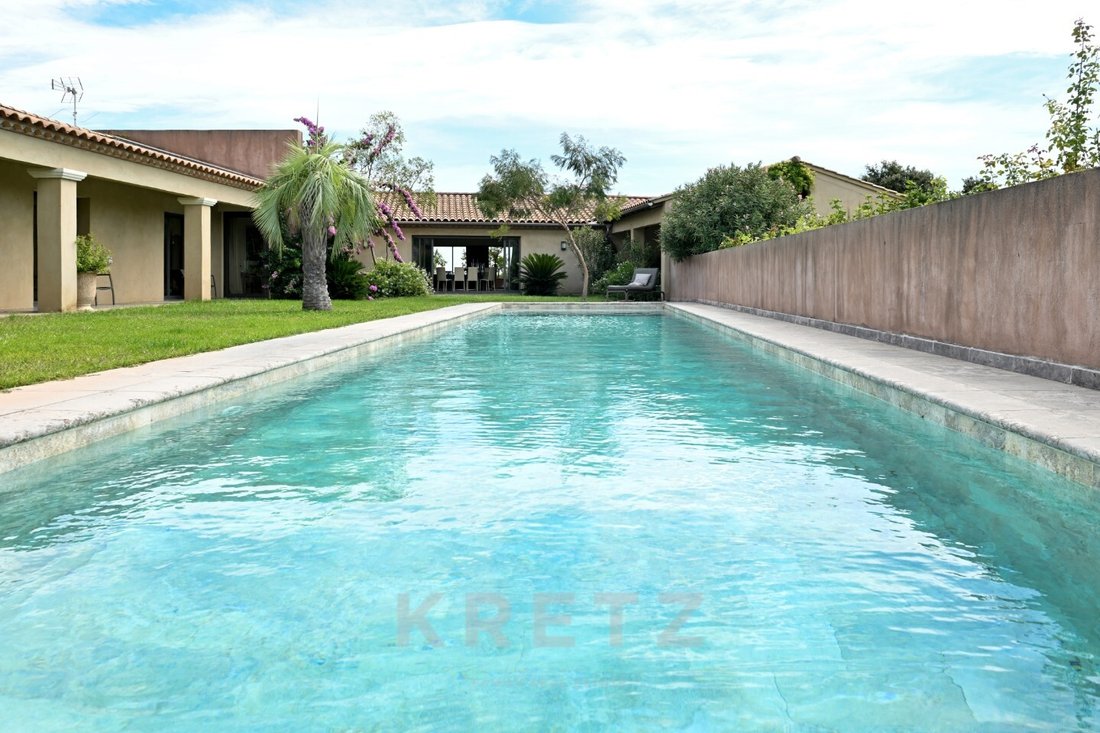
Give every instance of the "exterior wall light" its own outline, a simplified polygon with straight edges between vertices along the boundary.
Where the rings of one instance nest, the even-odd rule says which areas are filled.
[[[562,251],[566,251],[568,248],[568,242],[566,241],[562,241],[561,240],[560,245]]]

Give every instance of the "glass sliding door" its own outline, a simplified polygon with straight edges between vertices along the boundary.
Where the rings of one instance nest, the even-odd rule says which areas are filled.
[[[498,242],[503,260],[503,266],[502,270],[505,290],[519,290],[520,237],[500,237]]]
[[[434,242],[432,238],[428,237],[424,237],[414,236],[412,240],[412,260],[431,277],[434,277],[435,267],[433,260]]]

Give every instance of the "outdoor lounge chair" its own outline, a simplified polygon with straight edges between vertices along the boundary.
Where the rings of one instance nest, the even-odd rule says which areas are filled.
[[[607,300],[612,293],[622,293],[625,300],[629,300],[632,294],[644,294],[656,293],[660,298],[662,294],[658,288],[659,274],[659,268],[636,268],[632,282],[625,285],[612,285],[607,287]]]

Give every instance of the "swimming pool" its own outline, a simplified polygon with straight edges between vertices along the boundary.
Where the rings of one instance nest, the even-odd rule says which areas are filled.
[[[327,373],[5,475],[0,516],[0,711],[24,730],[285,730],[289,729],[472,730],[558,728],[566,730],[1100,730],[1100,602],[1096,494],[676,317],[493,316]]]

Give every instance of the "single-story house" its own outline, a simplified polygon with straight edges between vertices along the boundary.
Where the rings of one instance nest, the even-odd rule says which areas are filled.
[[[434,255],[438,250],[448,262],[461,267],[463,254],[468,266],[489,265],[490,249],[499,250],[505,265],[503,279],[514,287],[514,268],[525,255],[536,253],[550,253],[559,256],[565,264],[564,271],[567,275],[560,288],[563,293],[580,293],[582,285],[581,268],[562,228],[552,220],[533,216],[509,220],[485,217],[477,206],[475,193],[437,193],[435,205],[423,207],[423,218],[416,218],[398,198],[391,196],[387,200],[394,209],[395,217],[406,236],[405,242],[397,242],[402,258],[416,263],[431,274],[435,273]],[[598,225],[590,215],[571,222],[575,226]],[[626,205],[634,206],[647,199],[642,197],[625,197]],[[508,226],[507,236],[501,237],[490,236],[504,224]],[[375,253],[376,258],[386,256],[384,248],[378,247]],[[365,253],[360,257],[369,265],[370,254]]]
[[[261,175],[208,161],[200,149],[193,155],[71,125],[0,105],[0,259],[0,311],[71,311],[76,305],[75,237],[91,232],[111,250],[114,294],[118,303],[156,302],[173,299],[209,299],[216,290],[221,297],[241,283],[225,282],[225,272],[241,272],[232,262],[247,259],[249,249],[263,246],[251,227],[253,193],[262,183]],[[287,143],[302,140],[299,131],[206,131],[208,146],[230,133],[234,138],[230,146],[245,157],[270,163],[273,149],[281,156]]]
[[[116,130],[96,132],[0,105],[0,258],[0,311],[64,311],[76,308],[75,237],[93,232],[112,252],[113,301],[121,304],[218,297],[264,297],[257,260],[266,245],[251,221],[254,193],[273,164],[283,158],[288,144],[300,144],[303,136],[296,130]],[[387,198],[406,237],[397,243],[400,255],[435,276],[437,252],[454,265],[488,265],[491,249],[505,261],[499,278],[512,287],[520,258],[531,253],[556,253],[565,263],[564,293],[581,292],[581,269],[557,223],[537,216],[507,221],[484,216],[477,207],[475,193],[437,193],[435,205],[424,207],[422,219],[413,215],[398,196]],[[622,217],[605,228],[614,241],[632,239],[656,243],[665,210],[674,195],[624,198]],[[824,214],[833,198],[852,209],[869,197],[893,192],[807,162],[814,174],[813,198]],[[366,266],[390,254],[377,244],[359,255]],[[578,226],[606,226],[584,215],[571,223]],[[506,237],[490,236],[504,224],[509,225]]]
[[[810,197],[818,214],[826,216],[832,212],[831,205],[834,200],[839,201],[843,209],[850,212],[868,200],[883,197],[899,197],[897,192],[872,183],[848,176],[803,160],[801,162],[811,170],[813,177]],[[624,207],[621,218],[612,223],[610,231],[613,240],[620,244],[627,239],[648,243],[658,241],[661,222],[675,194],[670,194],[644,199],[639,202]]]

